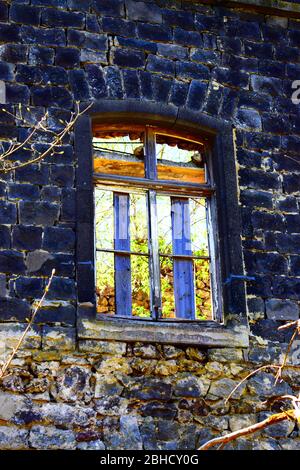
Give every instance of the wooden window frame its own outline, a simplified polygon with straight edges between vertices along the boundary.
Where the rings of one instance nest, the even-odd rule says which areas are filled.
[[[139,317],[132,316],[131,299],[130,255],[147,256],[149,260],[150,276],[150,318],[142,318],[146,321],[175,322],[187,321],[192,322],[204,321],[196,318],[196,308],[194,300],[194,279],[188,280],[186,290],[189,295],[182,295],[184,288],[178,279],[184,263],[188,263],[186,274],[192,276],[193,260],[198,259],[210,259],[211,278],[212,308],[213,321],[222,322],[222,300],[219,288],[221,280],[219,263],[215,256],[218,251],[217,222],[216,217],[213,217],[215,204],[215,190],[210,182],[212,178],[206,170],[208,181],[204,184],[185,183],[183,188],[181,180],[163,180],[159,179],[156,155],[156,135],[166,135],[193,142],[198,145],[204,147],[202,142],[189,135],[174,133],[168,130],[148,125],[144,126],[130,126],[130,132],[139,131],[144,133],[144,144],[145,156],[144,163],[145,178],[128,177],[125,170],[123,175],[113,175],[108,172],[101,173],[97,164],[93,176],[94,184],[106,187],[113,192],[114,204],[119,205],[118,189],[121,184],[127,191],[119,194],[128,194],[127,208],[121,218],[129,224],[129,196],[132,189],[136,187],[145,192],[147,200],[147,209],[149,248],[149,253],[135,253],[130,250],[130,239],[120,240],[116,235],[114,249],[105,249],[96,247],[96,251],[113,253],[115,260],[115,288],[116,314],[112,317],[139,320]],[[192,197],[205,198],[208,204],[207,211],[207,222],[211,229],[208,234],[209,250],[209,256],[197,256],[182,252],[179,242],[173,241],[173,253],[168,255],[159,252],[157,227],[157,195],[170,195],[172,203],[175,199],[182,203]],[[174,265],[174,300],[178,310],[177,318],[162,318],[161,314],[160,257],[168,257],[173,259]],[[95,133],[107,132],[111,130],[108,125],[98,126],[94,129]],[[99,317],[105,319],[110,315],[98,313]],[[115,225],[119,223],[120,211],[115,219]],[[184,306],[181,306],[180,298],[187,299]],[[115,235],[119,233],[118,226],[114,228]],[[175,227],[172,222],[172,232]],[[126,171],[126,164],[122,162]],[[124,127],[124,132],[129,129]],[[120,131],[123,126],[119,126]]]
[[[234,132],[230,124],[225,121],[183,108],[138,100],[110,100],[104,99],[95,102],[86,114],[77,121],[74,133],[75,155],[78,161],[76,176],[76,268],[78,301],[77,306],[77,330],[79,342],[89,340],[106,340],[174,344],[188,344],[206,347],[246,348],[249,343],[249,328],[247,318],[244,271],[241,238],[241,220],[238,202],[237,175],[235,160]],[[92,146],[93,126],[98,125],[115,126],[133,124],[152,125],[162,128],[164,127],[175,132],[201,136],[206,145],[209,170],[214,177],[215,204],[213,217],[217,218],[219,227],[218,240],[220,250],[218,254],[221,260],[221,281],[218,287],[223,304],[223,322],[212,321],[182,322],[162,322],[136,321],[124,319],[99,319],[96,314],[95,276],[94,259],[95,250],[94,211],[93,150]],[[138,178],[133,184],[139,185],[147,181],[146,185],[150,188],[153,182]],[[172,181],[167,183],[172,192]],[[196,194],[199,188],[191,188]],[[119,184],[117,175],[114,180]],[[165,188],[165,182],[159,182]],[[181,189],[185,190],[184,182]]]

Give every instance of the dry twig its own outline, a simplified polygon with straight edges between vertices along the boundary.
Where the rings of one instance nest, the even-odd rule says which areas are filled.
[[[56,133],[44,126],[48,117],[48,112],[37,122],[29,134],[21,143],[11,142],[9,148],[0,154],[0,173],[7,173],[40,161],[46,158],[49,154],[53,155],[61,152],[55,152],[55,149],[61,145],[65,137],[72,129],[80,116],[84,114],[93,104],[88,105],[82,112],[79,108],[79,103],[77,103],[77,108],[76,112],[72,112],[69,121],[67,122],[60,121],[64,126],[62,130]],[[36,134],[36,133],[41,130],[54,136],[48,148],[44,151],[40,153],[35,157],[23,162],[13,163],[8,159],[21,149],[34,151],[34,143],[33,138]],[[28,124],[27,120],[21,115],[20,120]],[[3,108],[2,111],[14,117],[16,117]]]
[[[300,391],[298,396],[288,395],[279,396],[273,401],[290,400],[293,407],[293,409],[274,414],[262,421],[255,424],[227,434],[223,436],[216,437],[208,441],[197,450],[207,450],[212,447],[220,444],[217,450],[221,449],[228,443],[242,436],[246,436],[262,430],[267,427],[289,419],[294,421],[300,423]],[[300,319],[289,323],[278,328],[279,330],[295,326],[295,329],[290,340],[282,362],[280,365],[271,364],[262,366],[256,369],[243,378],[231,392],[224,402],[227,403],[234,393],[240,386],[244,382],[257,373],[263,370],[270,369],[277,369],[274,385],[282,378],[282,372],[286,365],[289,354],[293,343],[297,335],[300,335]]]
[[[47,294],[49,290],[55,273],[55,269],[53,269],[50,277],[46,286],[43,294],[41,298],[35,308],[29,321],[16,346],[12,351],[4,365],[1,367],[0,372],[0,380],[1,380],[8,375],[5,375],[10,366],[12,361],[23,342],[25,338],[32,326],[36,316],[42,305]]]

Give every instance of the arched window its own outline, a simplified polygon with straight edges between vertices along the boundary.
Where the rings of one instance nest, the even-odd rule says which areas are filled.
[[[206,162],[206,151],[204,143],[197,137],[153,126],[99,125],[94,127],[93,150],[94,159],[96,267],[97,312],[101,315],[160,321],[221,320],[221,309],[217,286],[218,260],[216,259],[217,227],[216,219],[212,217],[212,202],[214,194],[209,168]]]
[[[76,175],[76,267],[78,302],[77,306],[78,340],[114,340],[190,344],[212,347],[247,347],[249,337],[246,310],[245,283],[241,238],[241,218],[239,209],[233,131],[229,123],[197,112],[152,102],[135,100],[103,100],[94,103],[87,113],[78,119],[75,130],[75,152],[78,163]]]

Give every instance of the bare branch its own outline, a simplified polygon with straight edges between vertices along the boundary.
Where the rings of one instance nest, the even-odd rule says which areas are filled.
[[[293,409],[276,414],[273,414],[264,420],[260,422],[241,429],[228,434],[224,436],[220,436],[216,438],[212,439],[201,446],[198,450],[207,450],[212,447],[221,443],[221,447],[224,447],[224,445],[242,436],[247,436],[262,430],[271,425],[276,424],[282,421],[290,419],[297,422],[297,417]]]
[[[294,409],[272,415],[263,421],[251,426],[243,428],[237,431],[209,440],[198,449],[200,450],[206,450],[213,446],[220,444],[218,450],[223,448],[225,444],[238,438],[239,437],[252,434],[265,428],[271,425],[287,419],[291,419],[299,423],[300,423],[300,391],[298,397],[291,395],[283,395],[272,399],[272,402],[283,400],[290,400],[294,408]],[[270,369],[277,369],[274,386],[282,376],[282,372],[286,365],[291,348],[296,336],[300,334],[300,320],[296,320],[278,328],[279,330],[293,326],[296,327],[289,342],[288,346],[283,359],[281,365],[270,364],[259,367],[250,373],[237,384],[228,396],[225,401],[226,404],[234,393],[240,386],[243,383],[252,376],[263,370]]]
[[[31,328],[33,324],[35,318],[42,305],[51,285],[55,273],[55,269],[53,269],[50,277],[46,286],[43,294],[36,307],[35,308],[33,313],[29,321],[27,326],[21,336],[16,346],[12,351],[9,357],[3,367],[1,368],[0,373],[0,379],[2,379],[8,375],[4,375],[10,366],[12,361],[23,342],[28,332]]]
[[[93,104],[89,104],[83,111],[80,112],[79,103],[76,103],[76,113],[72,112],[69,121],[65,123],[65,127],[60,132],[56,133],[45,126],[45,122],[48,116],[48,111],[35,126],[23,142],[19,143],[10,143],[9,148],[0,155],[0,160],[3,166],[0,170],[0,173],[7,173],[40,161],[50,154],[54,153],[55,148],[62,144],[64,138],[72,129],[80,116],[84,114]],[[12,155],[20,149],[25,149],[25,145],[32,144],[32,139],[38,130],[41,130],[54,136],[52,141],[47,149],[36,157],[26,161],[26,162],[14,164],[8,161],[6,165],[2,162]]]

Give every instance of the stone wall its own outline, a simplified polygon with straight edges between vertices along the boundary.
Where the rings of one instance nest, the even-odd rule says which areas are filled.
[[[48,126],[54,130],[61,129],[61,120],[68,117],[76,100],[88,102],[99,99],[127,100],[131,98],[169,104],[210,115],[231,123],[235,128],[240,203],[243,219],[243,246],[246,273],[257,278],[247,286],[251,341],[250,349],[201,350],[193,348],[114,342],[76,341],[75,208],[75,161],[72,134],[65,142],[59,155],[0,178],[0,345],[3,359],[11,349],[25,324],[34,300],[40,297],[53,267],[57,270],[46,303],[36,319],[36,325],[14,362],[15,372],[3,382],[0,400],[0,448],[100,448],[191,449],[211,436],[255,421],[272,409],[260,402],[275,394],[286,393],[299,386],[297,344],[291,365],[277,391],[272,388],[272,375],[265,373],[248,381],[228,404],[224,406],[224,397],[245,373],[260,364],[278,358],[287,345],[290,336],[275,329],[284,321],[298,319],[300,294],[299,216],[299,106],[291,102],[293,80],[300,79],[300,19],[265,13],[185,1],[77,0],[0,1],[0,79],[6,82],[7,105],[1,106],[17,117],[20,110],[33,122],[48,109]],[[236,448],[299,448],[298,431],[288,422],[267,431],[254,441],[240,440]],[[4,144],[11,137],[22,139],[30,128],[17,125],[14,117],[0,110],[0,137]],[[38,134],[36,150],[47,148],[46,135]],[[21,150],[15,158],[20,162],[30,156],[27,150]]]
[[[274,396],[296,392],[299,388],[299,366],[288,366],[281,382],[274,388],[274,376],[267,371],[251,378],[237,390],[226,405],[223,400],[249,371],[280,357],[281,349],[276,341],[267,346],[253,340],[248,352],[238,349],[210,349],[206,351],[191,347],[179,348],[175,346],[117,342],[91,341],[82,342],[78,351],[74,351],[73,338],[63,336],[62,329],[58,328],[46,331],[43,341],[37,331],[28,336],[26,348],[19,352],[14,362],[14,373],[3,381],[0,394],[0,449],[106,449],[191,450],[215,436],[252,424],[266,417],[271,411],[278,411],[282,403],[276,403],[271,407],[267,402]],[[300,449],[300,438],[294,422],[286,421],[267,429],[254,439],[242,439],[227,445],[226,449],[259,450]],[[11,334],[6,336],[7,343],[12,347],[13,341]]]

